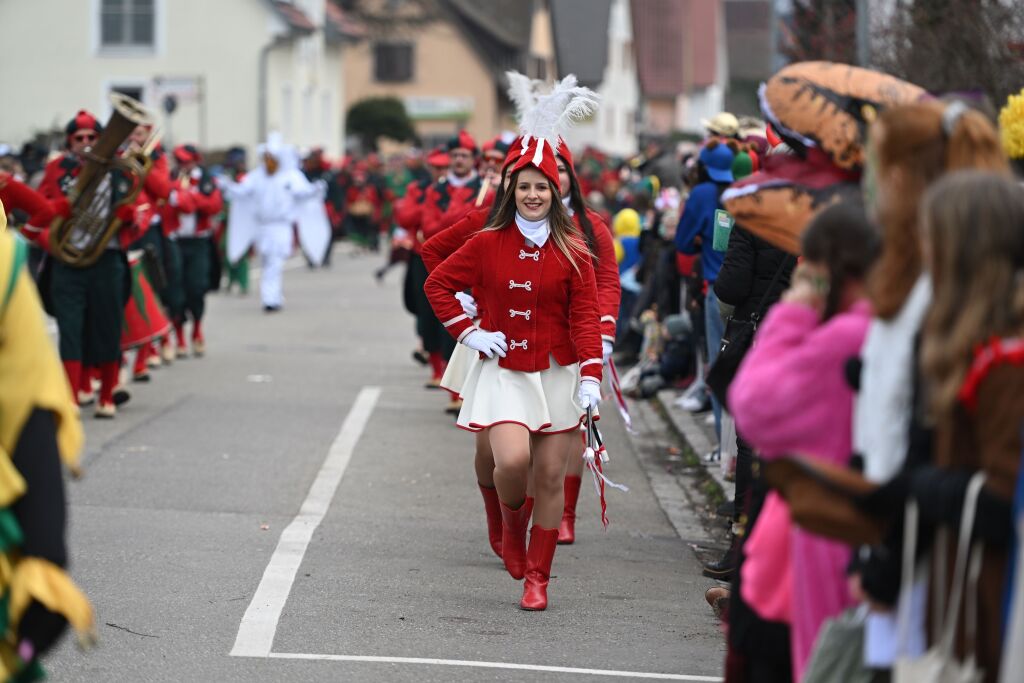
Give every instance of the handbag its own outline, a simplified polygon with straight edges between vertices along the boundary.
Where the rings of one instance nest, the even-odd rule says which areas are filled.
[[[977,626],[977,588],[981,570],[982,544],[979,540],[971,545],[971,534],[974,524],[977,502],[985,477],[984,473],[978,471],[971,479],[965,495],[949,602],[944,610],[939,599],[934,611],[936,639],[932,646],[920,657],[912,658],[905,655],[910,626],[910,600],[901,600],[898,618],[899,655],[893,669],[893,683],[982,683],[985,673],[979,669],[974,652]],[[916,501],[911,500],[907,502],[904,532],[904,552],[900,595],[907,595],[913,589],[918,522],[918,510]],[[954,649],[956,629],[966,589],[966,609],[965,618],[967,657],[963,662],[957,661]],[[934,588],[937,596],[941,596],[944,582],[936,578]],[[944,565],[943,553],[936,552],[940,565]],[[937,542],[937,548],[946,544]]]
[[[718,402],[727,407],[727,391],[737,372],[742,361],[753,342],[759,321],[763,317],[769,297],[792,256],[787,256],[779,265],[757,308],[750,316],[749,320],[742,320],[732,317],[728,320],[717,358],[709,369],[705,382]]]
[[[876,673],[865,666],[863,654],[865,634],[865,624],[868,608],[865,604],[855,608],[848,609],[836,617],[826,620],[819,633],[806,671],[802,683],[872,683]]]

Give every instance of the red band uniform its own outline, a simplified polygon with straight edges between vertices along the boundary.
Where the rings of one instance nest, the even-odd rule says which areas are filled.
[[[117,383],[121,353],[120,340],[124,308],[129,285],[128,268],[124,249],[137,238],[134,220],[134,204],[116,208],[117,204],[131,189],[132,181],[118,171],[112,171],[108,176],[111,187],[111,204],[105,220],[120,219],[122,224],[97,261],[88,267],[72,267],[52,258],[52,273],[49,293],[59,330],[61,357],[72,386],[78,390],[82,389],[83,366],[99,368],[101,386],[96,417],[110,417],[114,416],[113,391]],[[65,198],[71,190],[82,167],[82,162],[77,153],[70,151],[47,164],[39,191],[50,200]],[[66,131],[70,150],[85,150],[93,145],[103,128],[94,117],[83,109],[67,124]]]

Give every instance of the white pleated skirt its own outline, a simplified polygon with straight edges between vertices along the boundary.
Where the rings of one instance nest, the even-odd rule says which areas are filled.
[[[459,342],[448,362],[445,372],[441,380],[441,387],[457,394],[462,399],[463,386],[473,367],[480,362],[479,353]]]
[[[494,425],[506,423],[519,424],[536,433],[560,433],[578,429],[586,413],[575,401],[580,376],[578,364],[559,366],[552,356],[548,369],[537,372],[514,371],[500,367],[497,359],[477,359],[471,366],[461,387],[461,395],[464,401],[457,422],[458,426],[469,431],[477,432]]]

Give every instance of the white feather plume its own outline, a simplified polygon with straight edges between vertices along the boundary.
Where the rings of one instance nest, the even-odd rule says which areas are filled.
[[[540,81],[528,77],[518,72],[509,70],[505,73],[509,83],[508,95],[515,107],[517,120],[521,121],[526,112],[534,108],[537,101],[536,89],[540,85]]]
[[[568,131],[574,124],[593,115],[597,109],[600,99],[597,93],[588,88],[580,86],[575,75],[570,74],[554,85],[550,93],[536,96],[532,107],[525,111],[520,121],[520,130],[525,138],[541,139],[548,143],[552,149],[557,149],[560,139],[565,138]]]

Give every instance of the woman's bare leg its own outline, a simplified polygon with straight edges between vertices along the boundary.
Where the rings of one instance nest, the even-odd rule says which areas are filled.
[[[487,430],[487,437],[493,454],[495,465],[493,473],[493,480],[501,502],[511,509],[519,509],[525,500],[531,451],[530,433],[525,427],[514,424],[497,424]]]
[[[535,503],[534,510],[534,524],[547,529],[557,529],[562,516],[564,503],[563,484],[568,456],[572,442],[579,437],[574,431],[561,434],[541,435],[533,435],[533,475]]]

